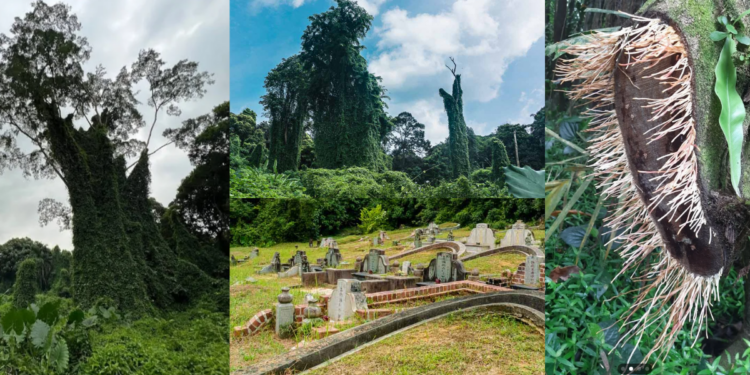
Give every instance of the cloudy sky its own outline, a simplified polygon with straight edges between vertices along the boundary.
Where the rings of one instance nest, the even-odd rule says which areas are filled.
[[[448,137],[447,119],[437,89],[443,88],[450,92],[453,78],[445,66],[451,56],[456,59],[464,90],[465,116],[468,125],[481,135],[491,133],[497,126],[507,123],[532,123],[531,115],[543,107],[544,67],[544,0],[356,0],[374,17],[373,26],[363,43],[367,47],[363,54],[368,61],[370,71],[381,77],[391,99],[388,103],[392,117],[403,111],[411,112],[418,121],[426,125],[426,136],[434,145]],[[231,0],[231,102],[234,113],[248,107],[262,116],[262,106],[257,102],[264,93],[263,81],[267,73],[284,58],[299,52],[302,33],[309,23],[308,16],[327,10],[335,2],[331,0]]]
[[[208,92],[203,99],[181,104],[182,114],[178,117],[169,117],[162,113],[157,123],[151,145],[159,146],[166,142],[160,133],[166,128],[179,126],[183,120],[207,113],[216,105],[229,99],[229,0],[66,0],[78,17],[82,25],[81,35],[87,37],[92,49],[92,55],[87,67],[91,72],[96,65],[102,64],[112,77],[124,66],[130,67],[141,49],[152,48],[161,53],[161,57],[170,66],[183,59],[199,62],[199,70],[214,73],[215,84],[208,87]],[[28,237],[51,246],[58,245],[64,249],[72,249],[72,235],[70,231],[61,231],[55,223],[40,228],[37,211],[38,203],[42,198],[52,198],[67,204],[68,200],[64,184],[59,180],[26,180],[18,169],[0,174],[0,244],[14,237]],[[165,206],[173,200],[180,182],[192,169],[186,153],[169,145],[151,157],[152,183],[151,194]],[[0,33],[8,33],[15,17],[21,17],[31,9],[31,0],[3,0],[0,6]],[[153,110],[145,105],[140,108],[150,126]],[[137,135],[141,140],[147,140],[147,126]],[[141,95],[139,99],[144,102],[147,96]]]

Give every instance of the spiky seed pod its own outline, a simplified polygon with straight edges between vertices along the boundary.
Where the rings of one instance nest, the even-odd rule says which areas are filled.
[[[694,107],[692,62],[677,26],[654,13],[651,18],[633,16],[632,25],[612,33],[594,32],[585,43],[566,46],[565,52],[574,56],[558,65],[557,73],[561,81],[574,83],[568,97],[589,104],[583,115],[591,117],[590,130],[594,133],[589,149],[599,188],[604,196],[618,199],[605,223],[618,233],[610,240],[623,243],[619,251],[625,262],[623,270],[617,275],[634,272],[645,261],[647,269],[635,281],[645,281],[631,311],[625,318],[627,331],[618,344],[634,338],[638,345],[647,327],[656,324],[665,316],[668,321],[646,358],[661,348],[669,348],[687,322],[700,326],[710,314],[711,302],[719,299],[718,281],[729,260],[729,243],[714,229],[722,226],[704,213],[706,194],[699,185]],[[634,320],[635,311],[643,311],[643,315]]]

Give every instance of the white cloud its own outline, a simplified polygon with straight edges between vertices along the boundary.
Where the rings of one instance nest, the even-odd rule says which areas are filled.
[[[366,10],[370,15],[375,16],[379,14],[379,8],[388,0],[355,0],[358,4],[360,6]]]
[[[429,140],[432,145],[445,141],[449,134],[448,124],[447,119],[441,99],[435,94],[436,98],[427,100],[423,99],[409,102],[393,102],[389,103],[389,111],[394,117],[404,111],[411,113],[414,118],[425,126],[425,138]]]
[[[256,11],[264,7],[277,7],[281,5],[289,5],[293,7],[293,8],[297,8],[301,6],[306,2],[310,2],[315,0],[252,0],[250,3],[250,9]]]
[[[544,102],[543,91],[542,89],[535,89],[528,96],[526,92],[521,92],[521,94],[518,101],[522,106],[517,117],[513,120],[509,121],[510,123],[525,124],[529,124],[533,121],[531,117],[534,114],[542,107]]]
[[[377,52],[369,65],[372,72],[383,77],[383,84],[391,90],[407,89],[420,86],[438,79],[441,84],[452,79],[444,66],[450,56],[454,57],[458,64],[458,73],[462,74],[465,99],[486,102],[497,97],[505,70],[513,60],[526,54],[533,43],[544,35],[544,3],[540,0],[528,1],[512,0],[502,1],[480,0],[456,0],[449,11],[436,14],[424,13],[413,15],[397,7],[389,10],[382,15],[383,26],[374,30],[381,39],[377,45]]]

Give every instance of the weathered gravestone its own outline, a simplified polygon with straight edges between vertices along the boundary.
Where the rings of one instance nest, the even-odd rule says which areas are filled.
[[[371,249],[367,256],[363,260],[360,266],[359,272],[370,272],[374,274],[378,274],[387,273],[388,267],[388,260],[386,256],[384,250],[376,249]]]
[[[488,246],[492,247],[495,243],[495,239],[493,231],[484,223],[480,223],[472,230],[466,244],[468,245],[481,246]]]
[[[453,253],[447,252],[440,252],[430,263],[423,276],[423,282],[437,282],[437,280],[442,283],[446,282],[459,281],[467,279],[467,274],[461,261],[456,259]]]
[[[277,336],[283,336],[284,331],[288,330],[288,327],[294,323],[295,308],[293,304],[291,303],[293,298],[289,293],[289,287],[284,287],[281,294],[277,298],[278,302],[276,306],[275,332]]]
[[[336,288],[333,292],[328,302],[328,315],[331,320],[336,321],[343,321],[354,315],[357,309],[366,309],[367,305],[366,298],[361,289],[361,285],[359,280],[349,279],[339,279]]]
[[[524,284],[527,285],[534,286],[539,285],[540,272],[539,267],[539,258],[536,256],[527,256],[526,259],[525,265]]]
[[[411,268],[411,262],[409,261],[404,261],[401,265],[401,270],[402,274],[407,276],[410,274]]]
[[[447,240],[450,241],[454,241],[454,237],[452,229],[451,231],[450,229],[448,235]]]
[[[339,249],[338,250],[338,246],[334,247],[329,248],[325,256],[325,265],[328,267],[337,267],[340,263],[342,259],[342,256]]]
[[[418,248],[422,247],[421,237],[422,235],[423,234],[421,229],[417,229],[415,232],[414,239],[415,237],[414,244],[414,248]]]
[[[259,250],[258,248],[254,248],[250,254],[249,257],[249,259],[253,259],[259,256]]]
[[[281,271],[281,267],[280,256],[278,252],[276,252],[270,264],[264,267],[259,271],[256,273],[260,274],[277,273]]]
[[[322,240],[319,245],[320,248],[329,247],[331,243],[335,242],[333,238],[329,237]]]
[[[519,220],[514,225],[513,223],[512,229],[508,230],[505,235],[501,242],[500,247],[514,246],[530,246],[530,243],[533,244],[533,232],[527,228],[526,224]],[[531,241],[527,241],[528,238]]]

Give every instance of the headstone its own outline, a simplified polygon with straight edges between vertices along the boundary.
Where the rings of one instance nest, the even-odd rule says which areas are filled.
[[[424,264],[420,263],[416,265],[413,272],[414,276],[421,277],[423,276],[424,272]]]
[[[411,262],[409,261],[404,261],[401,265],[401,271],[403,275],[408,276],[410,272],[411,266]]]
[[[261,274],[276,273],[281,272],[281,267],[280,256],[278,252],[277,251],[274,255],[270,264],[264,267],[259,271],[256,273]]]
[[[361,308],[365,309],[367,305],[365,296],[361,291],[360,281],[351,279],[339,279],[336,288],[333,292],[328,302],[328,315],[331,320],[336,321],[343,321],[354,315],[356,310]]]
[[[447,236],[448,241],[454,241],[454,237],[453,232],[452,230],[449,230],[448,237]]]
[[[320,243],[319,246],[321,248],[329,247],[330,249],[330,244],[336,241],[331,237],[323,239]]]
[[[232,266],[236,266],[238,263],[238,262],[234,255],[232,254],[230,259],[231,263]]]
[[[456,258],[454,254],[449,252],[440,252],[430,263],[428,267],[424,272],[423,277],[423,281],[428,282],[448,282],[466,280],[467,278],[467,273],[465,270],[462,262]]]
[[[486,223],[480,223],[472,230],[466,244],[468,245],[481,246],[488,246],[493,247],[495,243],[495,238],[492,229],[490,229]]]
[[[300,270],[300,266],[295,265],[288,269],[288,270],[281,272],[278,273],[278,277],[281,278],[285,278],[290,277],[299,276],[303,273]]]
[[[501,241],[500,247],[513,246],[529,246],[533,245],[534,240],[533,233],[526,225],[526,224],[519,220],[514,224],[512,225],[511,229],[507,231],[504,237]],[[526,240],[529,239],[530,241]]]
[[[282,336],[282,331],[285,327],[294,323],[294,317],[295,309],[292,303],[292,297],[289,293],[289,288],[287,287],[282,288],[282,293],[277,298],[278,302],[276,306],[275,332],[277,336]]]
[[[418,248],[422,247],[421,237],[422,235],[422,231],[421,229],[417,229],[415,232],[414,239],[415,237],[414,244],[414,248]]]
[[[357,271],[359,271],[361,268],[361,264],[362,266],[363,261],[362,257],[357,257],[355,263],[354,269]]]
[[[433,233],[438,232],[438,234],[440,230],[438,225],[433,222],[431,222],[428,226],[427,228],[429,232]]]
[[[258,248],[254,248],[250,254],[249,257],[249,259],[253,259],[259,256],[259,250]]]
[[[529,285],[538,285],[540,276],[539,269],[539,258],[535,256],[527,256],[526,258],[524,280],[524,284]]]
[[[361,272],[371,272],[374,274],[380,274],[387,273],[388,267],[388,260],[385,254],[384,250],[376,249],[371,249],[367,256],[363,260],[358,271]]]
[[[342,257],[337,245],[334,247],[329,248],[325,256],[325,265],[328,267],[336,267],[340,264]]]

